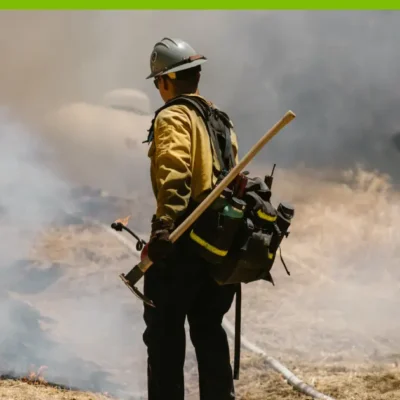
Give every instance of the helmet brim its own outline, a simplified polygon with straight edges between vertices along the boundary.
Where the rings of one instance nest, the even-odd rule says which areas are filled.
[[[158,73],[152,73],[145,79],[148,79],[159,76],[165,75],[170,73],[177,72],[193,68],[202,64],[206,62],[208,60],[206,59],[200,59],[193,61],[193,62],[180,65],[174,68],[169,69],[169,70]]]

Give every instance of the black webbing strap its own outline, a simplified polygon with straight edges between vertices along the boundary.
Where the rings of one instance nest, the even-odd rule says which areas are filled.
[[[234,349],[234,369],[233,374],[234,380],[239,380],[240,368],[241,343],[241,313],[242,295],[241,284],[239,283],[236,288],[236,293],[235,316],[235,326]]]
[[[279,247],[280,255],[280,259],[283,265],[286,272],[289,276],[291,275],[290,272],[287,267],[284,261],[282,254],[281,247]]]
[[[210,122],[211,112],[211,108],[206,102],[201,99],[197,97],[185,96],[179,96],[177,99],[181,100],[180,103],[182,103],[182,100],[195,108],[199,113],[205,124],[214,148],[216,155],[220,165],[223,169],[225,164],[219,141],[215,134],[214,130]]]
[[[219,110],[215,109],[221,118],[225,129],[225,142],[224,151],[222,152],[219,141],[215,134],[215,132],[210,122],[211,112],[211,106],[205,101],[199,97],[182,95],[170,100],[155,112],[155,115],[151,123],[147,140],[142,143],[150,143],[154,137],[154,123],[157,116],[161,111],[173,105],[183,104],[192,106],[199,114],[203,120],[207,128],[210,138],[212,142],[212,146],[215,150],[217,158],[222,169],[224,169],[224,167],[229,170],[235,165],[234,161],[230,130],[229,131],[230,121],[226,113]],[[229,160],[230,165],[226,165],[225,160]]]
[[[221,117],[222,117],[224,125],[225,131],[225,147],[223,156],[224,160],[228,160],[229,165],[229,169],[233,168],[236,165],[234,156],[231,138],[231,131],[230,133],[231,122],[227,114],[222,111],[218,110]]]

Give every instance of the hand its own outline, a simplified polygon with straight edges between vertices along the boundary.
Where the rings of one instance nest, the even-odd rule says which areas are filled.
[[[168,237],[173,230],[173,223],[163,220],[157,219],[153,217],[152,224],[152,231],[147,251],[149,257],[151,261],[155,263],[164,259],[172,252],[173,248],[173,244]]]
[[[142,261],[144,261],[147,256],[148,258],[148,248],[149,244],[147,243],[143,248],[141,252],[140,259]]]

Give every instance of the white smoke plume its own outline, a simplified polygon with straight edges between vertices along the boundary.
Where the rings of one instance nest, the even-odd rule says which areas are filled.
[[[135,260],[113,237],[96,228],[83,227],[81,231],[65,227],[65,222],[74,224],[74,216],[79,219],[80,209],[71,193],[72,184],[59,174],[50,169],[53,157],[51,149],[37,135],[15,120],[7,110],[2,110],[0,117],[1,136],[0,141],[0,186],[2,194],[0,220],[1,249],[0,254],[1,295],[0,320],[1,339],[0,344],[0,374],[23,375],[42,366],[47,366],[46,378],[59,384],[97,391],[107,391],[124,396],[139,390],[144,376],[130,370],[143,362],[144,353],[140,346],[140,309],[132,310],[128,307],[133,298],[119,287],[118,270],[130,267]],[[87,235],[98,239],[91,243],[92,248],[85,243]],[[116,379],[115,369],[119,371]]]
[[[68,102],[87,101],[96,104],[105,92],[119,88],[136,88],[149,94],[153,109],[162,103],[151,82],[145,80],[149,69],[149,55],[155,42],[166,36],[183,37],[210,59],[203,69],[202,92],[231,114],[239,132],[243,151],[274,121],[290,108],[298,112],[296,123],[273,141],[264,155],[288,166],[303,163],[310,166],[331,165],[347,167],[358,161],[396,175],[399,153],[391,147],[390,136],[399,130],[397,89],[399,55],[397,51],[399,15],[395,12],[303,12],[297,11],[269,12],[210,12],[206,11],[120,12],[7,12],[0,13],[2,38],[12,37],[13,41],[2,40],[0,48],[4,56],[1,67],[2,89],[0,96],[32,116]]]

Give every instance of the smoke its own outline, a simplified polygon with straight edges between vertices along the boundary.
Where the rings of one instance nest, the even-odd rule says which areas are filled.
[[[132,257],[116,240],[88,226],[80,228],[83,235],[72,226],[69,230],[65,226],[68,215],[79,217],[82,213],[81,204],[72,196],[71,183],[48,167],[53,157],[51,149],[37,134],[15,120],[12,114],[5,109],[0,109],[0,187],[2,194],[0,205],[0,295],[1,299],[0,316],[0,374],[21,376],[31,371],[35,372],[43,365],[47,366],[46,378],[59,384],[96,391],[106,391],[121,395],[131,394],[140,388],[143,377],[138,373],[133,380],[129,369],[143,362],[143,351],[139,350],[141,325],[140,310],[131,310],[125,305],[132,297],[121,291],[117,272],[119,268],[127,268],[131,265]],[[85,242],[85,235],[99,238],[91,250]],[[126,351],[132,351],[131,356],[124,356]],[[119,371],[116,379],[115,369]]]
[[[68,185],[61,181],[48,169],[41,165],[50,155],[38,136],[28,132],[22,124],[15,122],[7,109],[1,108],[0,113],[1,137],[0,135],[1,161],[0,182],[2,194],[0,205],[1,209],[2,233],[1,248],[2,260],[7,261],[8,256],[14,253],[26,254],[32,240],[42,228],[51,223],[67,198]]]
[[[119,88],[135,88],[147,95],[153,110],[162,103],[152,83],[143,79],[148,75],[150,51],[155,42],[166,36],[183,38],[208,57],[202,73],[201,92],[229,113],[235,124],[242,154],[290,108],[297,114],[297,119],[273,140],[258,158],[260,164],[275,162],[289,170],[303,166],[296,175],[284,174],[276,192],[295,202],[297,214],[289,251],[295,270],[290,281],[279,279],[279,284],[288,288],[287,292],[246,288],[252,302],[245,315],[262,347],[307,353],[313,346],[324,351],[341,337],[343,346],[332,351],[347,350],[358,340],[350,321],[357,321],[357,332],[372,330],[374,339],[361,343],[368,354],[376,348],[379,327],[388,327],[381,335],[391,340],[381,353],[398,349],[392,339],[399,332],[391,314],[398,305],[394,299],[399,238],[395,230],[398,198],[389,198],[393,189],[382,193],[326,181],[327,176],[313,176],[315,170],[333,169],[338,176],[341,170],[358,164],[389,173],[396,182],[398,178],[399,153],[392,146],[391,135],[399,131],[398,95],[399,17],[396,12],[176,12],[120,11],[66,12],[0,12],[0,55],[0,103],[6,106],[0,117],[1,256],[1,354],[11,372],[24,373],[30,363],[49,364],[48,377],[72,386],[123,393],[141,388],[144,379],[141,310],[118,280],[118,273],[129,269],[134,261],[112,237],[94,227],[52,227],[68,215],[82,215],[70,188],[83,185],[104,189],[118,196],[130,196],[134,225],[145,231],[154,206],[148,176],[147,146],[142,144],[152,117],[109,108],[106,93]],[[259,322],[261,314],[268,321],[276,321],[276,330]],[[264,316],[260,311],[267,304],[277,308]],[[109,220],[105,210],[96,216],[103,221]],[[384,265],[384,278],[377,271],[377,264]],[[147,99],[139,96],[139,103],[148,108]],[[301,315],[297,321],[282,316]],[[319,305],[327,315],[318,315]]]
[[[117,196],[136,197],[138,193],[145,193],[151,195],[148,167],[147,151],[146,146],[142,143],[146,138],[147,131],[152,119],[147,115],[136,115],[135,113],[117,109],[111,109],[101,105],[94,105],[86,103],[74,103],[61,108],[47,118],[46,130],[51,133],[46,140],[57,149],[57,157],[53,164],[55,168],[59,169],[76,184],[90,185],[95,188],[101,188]],[[111,103],[119,105],[122,101],[116,102]]]

